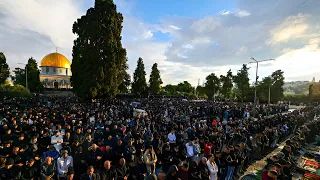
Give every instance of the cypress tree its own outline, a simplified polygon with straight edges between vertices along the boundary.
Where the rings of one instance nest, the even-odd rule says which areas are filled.
[[[6,61],[6,57],[5,57],[4,53],[0,52],[0,84],[6,83],[5,82],[7,78],[8,78],[10,74],[9,69],[9,67]]]
[[[143,61],[144,60],[140,57],[137,62],[137,67],[135,71],[133,76],[132,91],[136,96],[141,96],[146,94],[147,86],[145,75],[146,75],[145,69]]]
[[[73,25],[73,33],[77,35],[77,39],[74,41],[73,52],[73,59],[71,67],[72,73],[71,81],[74,93],[78,96],[85,99],[104,97],[114,97],[119,91],[120,84],[123,83],[125,73],[123,73],[126,69],[126,50],[122,47],[121,36],[123,18],[122,14],[117,12],[116,6],[112,0],[96,0],[93,8],[88,9],[86,14],[77,20]]]
[[[160,85],[163,83],[160,76],[160,71],[158,69],[158,64],[156,63],[154,63],[152,67],[152,68],[149,80],[149,92],[152,94],[158,94],[160,91]]]

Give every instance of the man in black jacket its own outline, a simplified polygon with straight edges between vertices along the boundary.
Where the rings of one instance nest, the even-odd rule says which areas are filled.
[[[14,160],[10,158],[6,160],[6,163],[4,168],[0,169],[0,180],[8,180],[19,179],[21,178],[21,174],[20,169],[16,166],[14,164]]]
[[[124,158],[121,158],[119,162],[119,164],[116,169],[117,176],[117,180],[126,180],[129,176],[128,169],[126,165],[126,162]]]
[[[104,163],[104,168],[106,169],[102,170],[102,172],[100,174],[100,180],[116,180],[117,176],[117,171],[116,173],[115,167],[114,169],[111,165],[111,162],[108,160],[107,159]]]
[[[88,166],[87,171],[87,173],[83,174],[80,178],[80,180],[98,180],[100,179],[98,175],[95,173],[94,172],[94,167],[92,166]]]

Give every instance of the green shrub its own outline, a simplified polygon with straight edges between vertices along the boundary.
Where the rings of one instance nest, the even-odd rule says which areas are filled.
[[[31,95],[30,91],[23,86],[19,85],[9,86],[11,85],[1,85],[0,88],[0,97],[30,97]]]

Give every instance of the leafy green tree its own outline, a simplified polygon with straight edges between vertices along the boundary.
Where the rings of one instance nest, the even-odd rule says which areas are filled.
[[[202,98],[207,97],[206,94],[206,90],[204,86],[197,86],[196,91],[199,98]]]
[[[129,88],[131,84],[131,78],[130,74],[126,71],[128,69],[128,65],[126,65],[126,70],[123,70],[124,78],[123,82],[121,83],[119,87],[119,91],[122,93],[127,93],[129,92]]]
[[[277,101],[281,100],[284,96],[284,79],[284,72],[280,70],[277,70],[271,74],[272,82],[274,83],[271,87],[271,101],[276,103]]]
[[[6,81],[10,74],[9,67],[6,61],[6,58],[3,52],[0,52],[0,84],[2,84]]]
[[[143,61],[144,60],[140,57],[137,62],[137,67],[134,73],[133,78],[132,87],[132,91],[135,95],[140,96],[144,95],[146,94],[147,86],[146,79],[145,75],[146,75],[145,69]]]
[[[166,95],[173,95],[171,96],[175,95],[176,91],[177,93],[177,86],[175,85],[169,84],[165,86],[162,88],[166,93],[167,91]]]
[[[30,91],[31,92],[37,93],[42,90],[43,86],[41,82],[40,81],[40,70],[39,72],[37,61],[31,57],[31,59],[30,57],[26,66],[27,72],[27,81],[28,85],[27,87]]]
[[[14,72],[13,70],[14,74],[14,75],[11,76],[12,81],[13,79],[14,84],[18,84],[24,86],[26,86],[25,75],[25,69],[17,68],[15,68]]]
[[[219,77],[218,77],[213,73],[209,74],[206,78],[206,82],[205,85],[206,93],[209,99],[210,99],[214,98],[215,94],[217,94],[219,91],[221,86]]]
[[[93,8],[88,9],[86,14],[77,20],[73,25],[73,33],[77,35],[77,39],[74,41],[73,52],[73,59],[71,67],[72,72],[71,83],[72,84],[74,93],[78,96],[86,99],[104,97],[114,97],[119,91],[120,84],[123,83],[125,77],[124,70],[126,70],[126,50],[122,47],[121,36],[123,18],[122,14],[117,12],[116,6],[112,0],[95,0],[95,4]]]
[[[251,98],[249,95],[251,90],[250,88],[249,77],[249,73],[248,71],[249,69],[246,64],[243,64],[242,68],[239,70],[238,71],[236,76],[234,76],[233,80],[235,84],[237,91],[236,89],[237,95],[237,99],[241,101],[251,99]],[[252,99],[253,101],[253,96]]]
[[[161,78],[160,75],[160,71],[158,69],[158,64],[156,63],[154,63],[152,67],[152,68],[149,80],[149,93],[154,94],[159,94],[161,87],[159,86],[163,83]]]
[[[224,98],[228,98],[228,100],[231,96],[231,92],[233,87],[233,77],[231,69],[227,72],[227,75],[225,76],[221,75],[220,78],[220,82],[221,80],[222,85],[220,93],[222,94]]]
[[[183,96],[193,96],[194,94],[194,87],[192,87],[192,86],[188,81],[184,81],[180,83],[179,83],[176,88],[177,91],[181,92]]]
[[[269,76],[264,78],[263,77],[262,81],[258,82],[257,89],[257,95],[259,102],[268,102],[269,96],[269,86],[271,89],[271,87],[273,83],[272,78]]]

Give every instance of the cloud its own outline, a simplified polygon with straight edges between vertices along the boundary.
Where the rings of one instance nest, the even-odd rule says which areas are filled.
[[[308,28],[307,16],[300,13],[296,16],[290,16],[282,23],[275,28],[271,30],[270,35],[271,33],[271,38],[267,40],[267,44],[273,45],[276,44],[287,42],[290,40],[294,40],[305,36]]]
[[[23,1],[15,0],[2,0],[0,3],[0,50],[5,52],[11,69],[13,69],[18,66],[17,62],[27,62],[28,58],[33,57],[39,62],[45,55],[54,51],[58,46],[60,52],[66,55],[71,60],[71,50],[75,36],[72,32],[72,26],[74,21],[81,16],[84,12],[81,7],[83,4],[84,0],[61,0],[51,1],[45,0],[41,1],[35,0],[27,0]]]
[[[235,73],[241,68],[241,64],[248,63],[251,56],[260,59],[276,58],[275,62],[262,65],[258,72],[260,77],[266,76],[279,69],[283,69],[288,80],[305,77],[317,73],[319,65],[319,51],[320,26],[318,22],[320,15],[319,9],[320,1],[310,0],[285,0],[281,1],[275,0],[262,1],[250,0],[237,0],[236,7],[230,10],[222,10],[216,14],[203,17],[188,17],[167,15],[156,21],[157,23],[151,23],[134,15],[137,8],[134,1],[120,0],[115,0],[118,10],[124,15],[123,32],[123,45],[127,50],[129,60],[130,74],[134,71],[138,58],[143,57],[148,77],[153,63],[158,62],[164,84],[177,83],[187,79],[195,86],[200,78],[201,85],[206,76],[213,72],[219,75],[224,74],[230,69]],[[88,4],[88,0],[57,0],[53,2],[49,0],[1,0],[0,5],[0,51],[4,51],[11,67],[17,66],[17,62],[25,61],[32,56],[40,61],[42,57],[51,52],[58,46],[60,52],[64,54],[70,59],[72,58],[72,47],[74,36],[71,31],[72,25],[75,20],[85,14],[86,10],[93,4],[93,0]],[[159,42],[155,32],[160,32],[167,35],[169,40]],[[250,66],[250,78],[254,80],[255,66]]]
[[[244,17],[252,15],[251,14],[251,13],[245,10],[238,10],[235,15],[238,17]]]

